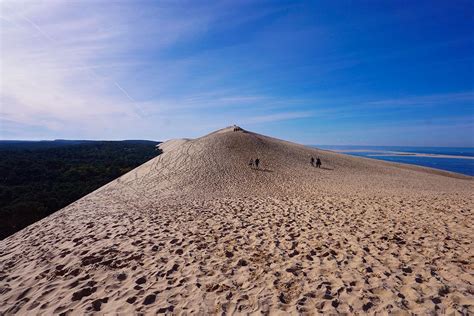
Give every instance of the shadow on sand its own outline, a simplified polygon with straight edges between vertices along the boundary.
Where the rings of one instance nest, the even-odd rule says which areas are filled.
[[[334,170],[334,168],[320,167],[320,169],[329,170]]]
[[[267,172],[271,173],[274,171],[269,169],[263,168],[263,169],[261,168],[252,168],[253,170],[263,172]]]

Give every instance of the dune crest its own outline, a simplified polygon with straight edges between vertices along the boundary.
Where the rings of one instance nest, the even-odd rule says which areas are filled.
[[[171,140],[160,144],[162,154],[56,213],[0,242],[0,314],[103,313],[242,314],[261,312],[268,314],[385,312],[418,313],[473,313],[472,240],[474,183],[471,177],[430,169],[349,156],[308,147],[261,135],[232,126],[196,139]],[[322,159],[322,169],[311,166],[310,157]],[[249,166],[249,160],[260,159],[259,168]]]
[[[177,148],[189,141],[191,140],[189,139],[173,139],[166,141],[156,146],[163,152],[168,152]]]

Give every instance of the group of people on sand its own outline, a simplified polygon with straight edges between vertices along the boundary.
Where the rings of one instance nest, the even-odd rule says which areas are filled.
[[[315,161],[314,157],[311,157],[311,161],[310,161],[312,166],[314,167],[321,168],[321,164],[322,164],[320,159],[318,156],[315,163]]]
[[[259,168],[259,164],[260,162],[259,158],[257,158],[254,160],[251,158],[249,162],[249,166],[252,168],[256,167],[254,168],[258,169]]]
[[[311,161],[310,159],[311,166],[318,168],[321,168],[322,163],[320,158],[318,157],[317,157],[316,161],[314,157],[311,157]],[[257,170],[259,168],[259,164],[260,162],[259,158],[256,158],[255,160],[252,158],[251,158],[248,165],[252,168],[254,168],[254,166]]]

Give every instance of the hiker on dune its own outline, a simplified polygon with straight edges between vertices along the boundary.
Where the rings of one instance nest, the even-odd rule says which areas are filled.
[[[318,157],[316,161],[316,166],[317,168],[321,168],[321,163],[322,165],[320,158]]]
[[[259,167],[259,163],[260,161],[258,157],[255,161],[255,165],[258,170]]]

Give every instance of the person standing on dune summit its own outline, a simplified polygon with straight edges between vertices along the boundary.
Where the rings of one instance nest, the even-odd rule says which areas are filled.
[[[255,163],[256,168],[258,169],[259,167],[259,162],[260,162],[259,158],[256,158]]]
[[[321,161],[319,157],[318,157],[316,161],[316,166],[317,168],[321,168]]]
[[[311,157],[310,163],[312,164],[310,165],[314,167],[314,163],[315,161],[314,157]]]

